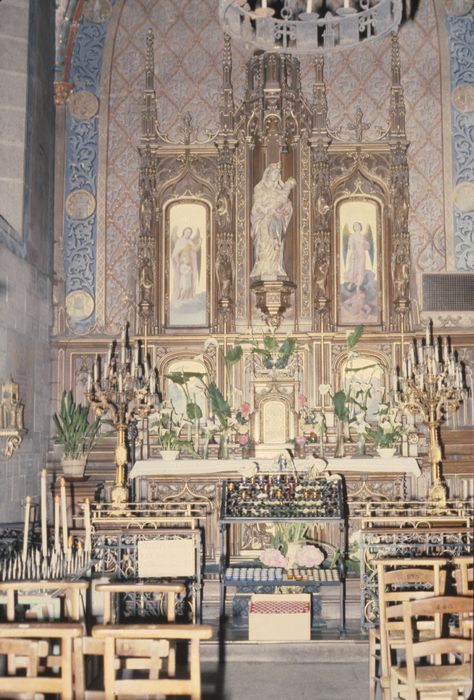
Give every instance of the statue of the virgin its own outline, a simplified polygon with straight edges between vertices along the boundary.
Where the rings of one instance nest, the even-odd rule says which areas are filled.
[[[296,184],[295,178],[289,178],[285,183],[281,180],[280,163],[271,163],[264,171],[261,181],[255,186],[251,216],[251,235],[254,247],[254,265],[249,277],[267,280],[289,279],[284,267],[284,247],[286,230],[292,215],[293,209],[289,196],[292,189]]]

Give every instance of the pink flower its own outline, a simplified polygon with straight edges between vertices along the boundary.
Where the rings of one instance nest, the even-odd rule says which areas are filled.
[[[298,394],[297,397],[297,403],[298,407],[302,408],[306,403],[306,398],[304,394]]]
[[[324,561],[325,555],[319,548],[312,545],[304,545],[299,548],[296,552],[295,557],[295,563],[300,566],[309,567],[313,567],[318,566]]]
[[[242,403],[239,409],[240,413],[244,416],[248,416],[250,414],[251,410],[251,405],[247,402],[243,402],[245,403]]]
[[[260,557],[261,562],[266,566],[286,568],[288,567],[288,561],[282,554],[278,549],[273,548],[264,550],[261,554]]]
[[[242,434],[238,433],[236,437],[237,442],[242,446],[243,446],[247,445],[249,441],[248,434]]]
[[[305,445],[307,441],[307,438],[304,436],[297,436],[295,439],[295,443],[299,445]]]

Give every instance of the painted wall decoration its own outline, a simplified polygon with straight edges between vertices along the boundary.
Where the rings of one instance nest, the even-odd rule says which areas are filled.
[[[208,283],[207,254],[209,223],[209,208],[205,203],[184,200],[170,204],[166,209],[169,270],[167,296],[169,300],[168,317],[168,325],[174,327],[204,327],[208,325]]]
[[[474,218],[474,100],[472,96],[474,77],[474,9],[466,16],[448,16],[450,44],[452,101],[452,140],[453,162],[453,181],[454,254],[456,270],[463,272],[474,272],[474,247],[473,242]]]
[[[336,208],[337,234],[337,250],[338,324],[354,326],[354,324],[377,325],[381,323],[381,282],[380,275],[381,265],[379,245],[380,219],[380,209],[378,203],[370,199],[360,197],[340,202]]]

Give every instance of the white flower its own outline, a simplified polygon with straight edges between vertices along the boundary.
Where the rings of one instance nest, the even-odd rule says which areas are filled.
[[[332,395],[332,388],[330,384],[321,384],[319,387],[319,392],[321,396],[324,396],[331,392]]]
[[[365,417],[365,412],[363,411],[356,414],[355,419],[355,426],[354,426],[357,433],[360,434],[364,433],[371,426],[366,422]]]
[[[211,336],[212,337],[207,338],[204,343],[204,349],[205,351],[210,347],[218,348],[219,346],[218,342],[215,338]]]

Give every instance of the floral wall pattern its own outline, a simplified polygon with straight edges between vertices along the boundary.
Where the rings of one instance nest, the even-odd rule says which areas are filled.
[[[471,101],[454,99],[452,106],[453,185],[469,188],[471,193],[471,206],[474,198],[474,100],[471,96]],[[448,17],[449,27],[451,62],[451,86],[454,94],[458,88],[465,89],[467,85],[474,93],[474,9],[468,16]],[[454,209],[454,249],[456,269],[461,272],[474,272],[474,209],[467,210],[462,201]]]

